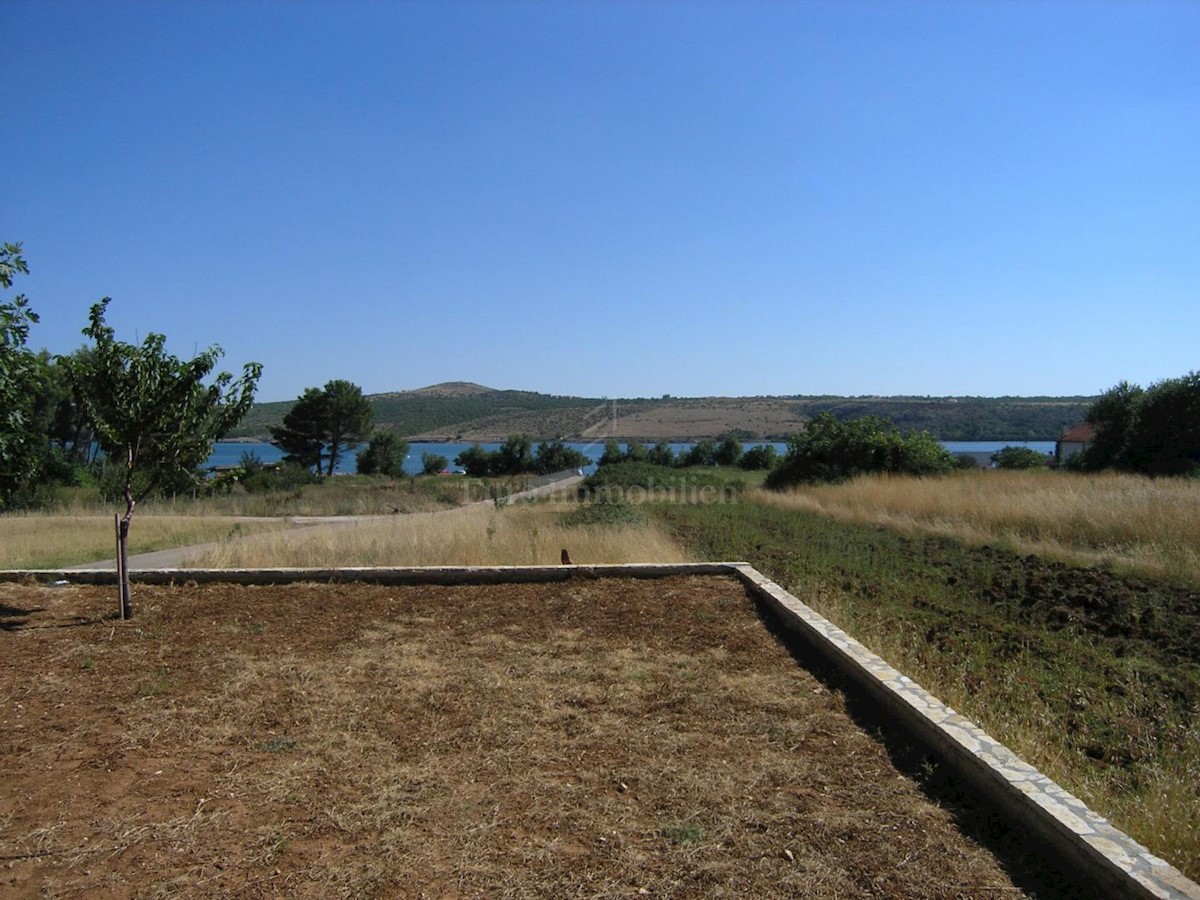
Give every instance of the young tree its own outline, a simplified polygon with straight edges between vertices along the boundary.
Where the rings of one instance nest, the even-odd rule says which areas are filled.
[[[508,435],[503,445],[495,452],[492,467],[492,474],[499,475],[517,475],[529,471],[533,466],[533,459],[532,440],[529,435],[519,434]]]
[[[282,425],[270,428],[273,442],[286,452],[288,459],[306,467],[314,467],[319,471],[326,460],[326,474],[333,475],[345,449],[352,449],[366,439],[371,429],[372,409],[359,387],[346,380],[332,380],[321,389],[308,387],[283,419]]]
[[[104,319],[109,297],[91,307],[89,326],[82,332],[95,343],[89,367],[72,369],[75,385],[97,439],[107,456],[123,468],[125,512],[120,521],[118,551],[124,575],[120,589],[122,616],[132,616],[128,573],[126,568],[128,531],[137,502],[155,492],[161,485],[182,479],[195,479],[198,466],[210,455],[214,442],[237,424],[250,408],[261,371],[259,363],[248,363],[237,381],[229,372],[221,372],[206,384],[223,352],[215,344],[188,362],[165,352],[165,336],[150,333],[140,347],[119,341]]]
[[[697,443],[679,458],[679,465],[684,467],[693,466],[713,466],[717,464],[717,455],[719,448],[718,444],[713,439],[703,439]]]
[[[476,443],[456,456],[454,461],[455,465],[461,466],[470,477],[486,477],[491,474],[493,454],[483,449],[481,445]]]
[[[675,454],[668,442],[664,440],[660,440],[651,448],[647,452],[646,461],[651,464],[660,466],[673,467],[676,463]]]
[[[737,464],[743,454],[743,446],[737,438],[731,435],[727,435],[721,441],[714,456],[716,464],[723,466],[733,466]]]
[[[360,474],[369,475],[377,474],[394,478],[404,476],[404,461],[410,445],[393,432],[378,432],[372,436],[366,449],[357,458],[357,469]]]
[[[426,475],[437,475],[447,468],[448,463],[448,459],[442,455],[423,452],[421,457],[422,461],[422,472]]]

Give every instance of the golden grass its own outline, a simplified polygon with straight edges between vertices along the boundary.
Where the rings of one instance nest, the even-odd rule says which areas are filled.
[[[81,516],[17,514],[0,517],[0,568],[54,568],[111,559],[116,555],[112,513],[107,516],[99,515]],[[129,553],[134,554],[213,541],[238,535],[252,534],[285,528],[286,522],[271,520],[250,521],[229,517],[166,516],[135,514],[129,535]]]
[[[229,493],[206,496],[181,495],[143,500],[138,507],[141,514],[184,516],[235,516],[274,517],[288,515],[322,516],[333,515],[365,515],[416,512],[449,508],[487,496],[487,489],[478,479],[456,478],[413,478],[397,480],[354,476],[340,476],[324,481],[271,492],[249,493],[236,486]],[[117,504],[102,500],[94,488],[63,489],[53,509],[58,515],[110,515]],[[528,479],[513,479],[509,490],[519,490]]]
[[[1107,473],[1089,476],[1050,472],[983,471],[936,479],[866,475],[842,484],[799,487],[784,493],[760,491],[748,495],[756,502],[828,515],[842,521],[886,526],[904,532],[946,536],[974,545],[993,544],[1020,552],[1086,565],[1102,564],[1153,575],[1195,581],[1200,571],[1200,480],[1156,479]]]
[[[567,548],[574,563],[585,564],[688,561],[690,556],[659,527],[652,524],[633,527],[563,527],[558,521],[563,504],[516,504],[498,509],[486,504],[428,514],[389,517],[356,523],[314,526],[280,533],[263,534],[248,539],[224,541],[217,548],[188,560],[188,565],[219,568],[261,567],[460,565],[534,565],[559,563],[562,549]]]

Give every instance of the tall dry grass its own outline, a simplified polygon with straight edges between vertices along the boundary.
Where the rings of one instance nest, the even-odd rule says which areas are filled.
[[[0,517],[0,568],[55,568],[110,559],[115,557],[115,541],[112,515],[56,515],[13,514]],[[129,552],[135,554],[285,528],[283,521],[248,521],[231,517],[156,516],[135,514],[129,537]]]
[[[864,476],[842,484],[798,487],[785,493],[758,491],[748,495],[756,502],[828,515],[843,521],[881,525],[907,532],[951,537],[972,544],[992,544],[1018,551],[1080,564],[1103,564],[1156,576],[1195,581],[1200,573],[1200,480],[1156,479],[1110,473],[1087,476],[1056,472],[982,471],[935,479],[904,477]]]
[[[322,525],[222,542],[219,547],[187,560],[187,565],[224,568],[259,567],[462,565],[534,565],[559,563],[562,549],[567,548],[574,563],[589,564],[689,561],[687,553],[655,524],[625,527],[564,527],[559,521],[563,504],[521,504],[497,509],[487,504],[440,512],[391,517],[355,523]]]

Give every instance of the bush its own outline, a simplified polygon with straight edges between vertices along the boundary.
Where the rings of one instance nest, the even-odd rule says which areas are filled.
[[[376,474],[395,478],[404,476],[404,462],[410,446],[394,432],[379,432],[372,436],[366,449],[357,456],[357,469],[359,474],[368,475]]]
[[[572,511],[562,514],[559,522],[565,527],[610,527],[615,528],[631,526],[639,526],[645,523],[647,514],[641,509],[619,500],[612,500],[601,498],[594,502],[585,504]]]
[[[744,453],[738,463],[740,468],[749,471],[769,470],[776,464],[778,457],[777,449],[771,444],[764,444],[750,448]]]
[[[1027,470],[1045,467],[1048,461],[1048,456],[1030,448],[1007,446],[992,454],[991,460],[997,469]]]
[[[436,475],[441,473],[448,465],[448,461],[446,457],[441,455],[423,452],[421,457],[423,474],[428,475]]]
[[[717,465],[728,466],[736,465],[742,456],[743,450],[742,443],[734,436],[725,436],[714,453],[714,461]]]
[[[715,440],[707,439],[700,441],[696,444],[679,459],[678,464],[685,467],[692,466],[716,466],[719,448]]]
[[[293,490],[304,485],[321,483],[321,477],[308,468],[293,462],[284,462],[275,469],[260,467],[243,475],[239,483],[249,493],[267,493]]]
[[[822,413],[809,422],[803,431],[789,439],[787,452],[780,463],[767,477],[766,486],[777,489],[799,483],[832,482],[844,480],[864,473],[886,473],[920,475],[940,474],[951,470],[956,466],[951,454],[925,431],[903,434],[888,418],[871,416],[842,422],[828,413]]]
[[[647,452],[645,461],[653,465],[671,467],[676,464],[676,460],[674,452],[667,441],[659,441],[651,448]]]

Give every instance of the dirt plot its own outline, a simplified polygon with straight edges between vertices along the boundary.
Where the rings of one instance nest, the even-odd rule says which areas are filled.
[[[402,587],[347,585],[135,587],[136,619],[126,625],[110,620],[111,588],[0,585],[0,894],[18,897],[289,896],[508,897],[988,897],[1021,895],[1002,865],[893,763],[886,748],[847,716],[842,696],[809,673],[764,625],[742,587],[732,579],[691,577],[649,581],[606,579],[512,586]]]

